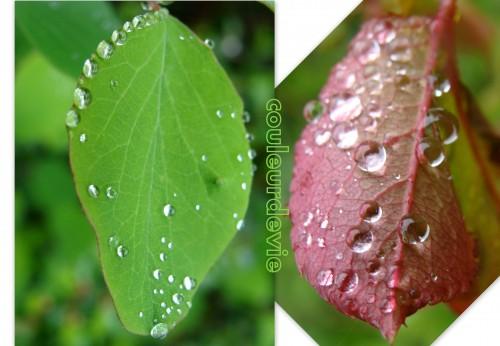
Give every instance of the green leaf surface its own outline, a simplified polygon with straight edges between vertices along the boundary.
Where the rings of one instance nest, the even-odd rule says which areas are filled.
[[[109,3],[97,1],[84,2],[76,1],[25,2],[16,2],[16,23],[30,42],[39,50],[58,68],[72,76],[76,77],[80,73],[83,60],[92,52],[99,41],[109,36],[110,32],[119,26],[119,22]]]
[[[64,131],[64,115],[67,109],[67,101],[71,94],[71,89],[74,84],[73,80],[55,68],[39,53],[34,52],[27,55],[19,65],[16,78],[15,89],[16,124],[15,128],[16,142],[23,145],[42,145],[47,148],[61,150],[66,148],[67,141]]]
[[[104,274],[120,318],[128,330],[140,334],[148,334],[156,322],[166,323],[170,330],[189,310],[196,289],[241,225],[247,206],[251,182],[252,170],[242,117],[243,105],[232,84],[208,47],[185,26],[162,10],[154,15],[145,15],[145,27],[128,32],[124,45],[115,45],[109,59],[95,58],[97,71],[92,78],[83,78],[78,82],[90,102],[82,109],[76,109],[80,120],[77,126],[69,129],[70,156],[77,192],[88,218],[95,228]],[[197,281],[194,289],[188,290],[184,280],[187,276]],[[172,213],[166,213],[168,204]],[[80,140],[85,133],[85,142]]]

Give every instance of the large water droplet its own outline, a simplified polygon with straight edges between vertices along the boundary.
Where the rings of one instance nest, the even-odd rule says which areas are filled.
[[[331,107],[329,115],[332,121],[343,121],[355,119],[357,117],[361,114],[363,107],[360,98],[356,95],[352,95],[348,93],[345,93],[335,97],[331,102]]]
[[[172,296],[172,301],[177,305],[181,304],[183,302],[184,298],[183,294],[179,293],[174,293]]]
[[[125,246],[121,245],[120,245],[116,248],[116,252],[119,257],[122,258],[126,257],[128,254],[128,250]]]
[[[367,141],[360,144],[356,150],[354,157],[354,159],[357,163],[360,170],[367,172],[374,172],[378,171],[384,167],[386,160],[387,156],[386,151],[384,146],[374,141]]]
[[[382,216],[382,209],[378,203],[374,201],[370,201],[363,203],[363,204],[360,209],[360,215],[365,222],[372,223],[379,221]]]
[[[367,251],[371,248],[373,239],[373,235],[371,231],[366,231],[359,228],[352,228],[348,233],[347,238],[347,242],[352,251],[356,253],[363,253]]]
[[[329,270],[323,270],[317,273],[317,282],[319,286],[322,286],[327,287],[332,285],[333,283],[333,274],[332,270],[327,269]]]
[[[132,20],[132,26],[136,29],[143,29],[145,25],[145,21],[143,16],[141,15],[136,15]]]
[[[96,185],[92,184],[90,185],[89,185],[87,189],[89,196],[93,198],[97,198],[99,195],[100,191],[98,187]]]
[[[159,269],[155,269],[153,272],[153,276],[156,280],[160,280],[161,276],[161,270]]]
[[[113,49],[113,45],[105,41],[101,41],[98,45],[96,51],[97,54],[100,58],[105,59],[109,59],[113,53],[114,47]]]
[[[354,291],[358,285],[359,279],[358,275],[353,272],[349,271],[347,272],[343,272],[338,275],[335,279],[335,284],[336,286],[341,292],[346,293],[350,293]]]
[[[66,114],[65,123],[69,128],[73,128],[77,127],[80,121],[79,115],[78,114],[75,110],[71,109]]]
[[[163,339],[167,336],[168,332],[168,328],[167,324],[163,323],[156,323],[152,328],[150,332],[150,335],[155,339]]]
[[[170,204],[166,204],[163,209],[163,212],[165,216],[169,217],[175,214],[175,208]]]
[[[358,139],[358,131],[355,126],[346,122],[342,123],[336,125],[333,130],[333,139],[339,149],[349,149],[353,147],[356,143]]]
[[[320,101],[316,100],[310,100],[305,106],[303,112],[305,120],[309,122],[319,117],[323,114],[324,110],[323,104]]]
[[[115,45],[120,46],[125,44],[127,39],[127,35],[125,31],[123,30],[116,30],[114,31],[113,32],[111,38],[112,41]]]
[[[424,138],[419,145],[419,158],[422,163],[427,164],[432,167],[436,167],[440,165],[444,162],[445,156],[441,144],[435,140],[431,138]]]
[[[191,290],[195,288],[196,286],[196,280],[188,276],[186,276],[183,280],[183,284],[186,290]]]
[[[323,132],[321,131],[315,134],[315,141],[316,145],[321,146],[327,143],[329,140],[331,136],[331,132],[327,130]]]
[[[83,88],[79,87],[78,87],[74,90],[73,97],[73,101],[75,106],[79,109],[83,109],[87,108],[91,101],[91,96],[89,91]]]
[[[436,124],[438,127],[443,144],[447,145],[452,143],[456,141],[458,137],[458,120],[453,114],[442,108],[433,108],[429,110],[425,119],[425,126],[426,128]]]
[[[424,221],[412,216],[407,216],[401,220],[402,238],[405,243],[412,244],[417,244],[425,242],[428,238],[430,234],[430,226]]]
[[[96,74],[98,70],[98,66],[96,62],[91,58],[92,59],[86,59],[84,63],[82,71],[85,77],[90,78],[94,77]]]
[[[130,21],[126,21],[123,25],[123,29],[124,31],[129,33],[133,31],[133,27],[131,22]]]

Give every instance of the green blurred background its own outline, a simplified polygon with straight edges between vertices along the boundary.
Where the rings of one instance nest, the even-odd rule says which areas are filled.
[[[326,82],[331,68],[346,55],[348,44],[361,27],[363,20],[377,15],[386,10],[402,15],[411,6],[411,14],[431,14],[436,12],[438,1],[428,0],[366,0],[363,4],[359,7],[318,46],[276,89],[276,95],[283,105],[285,143],[292,149],[306,123],[303,117],[303,107],[310,100],[317,98],[321,89]],[[462,80],[472,93],[488,120],[496,127],[500,127],[500,100],[498,96],[500,89],[500,2],[487,0],[458,0],[461,19],[457,29],[458,51],[459,64]],[[352,319],[338,312],[331,306],[321,299],[314,289],[303,279],[297,271],[290,244],[289,234],[290,222],[284,219],[283,244],[290,254],[283,262],[283,268],[276,276],[276,300],[321,346],[336,345],[363,346],[388,345],[377,330],[362,321]],[[445,303],[425,308],[407,319],[407,327],[402,327],[395,341],[395,345],[415,346],[430,345],[457,317]],[[284,158],[283,180],[286,187],[290,183],[293,161],[293,151]],[[283,200],[288,200],[289,195],[285,195]]]
[[[64,117],[72,99],[72,92],[79,74],[57,64],[57,59],[48,55],[46,47],[34,43],[32,30],[53,30],[55,36],[63,34],[58,26],[62,17],[50,18],[43,16],[26,25],[16,18],[15,124],[16,194],[15,283],[16,345],[143,345],[164,344],[187,345],[272,345],[274,336],[273,305],[274,298],[272,277],[265,271],[263,224],[262,216],[266,195],[255,183],[245,227],[235,238],[200,287],[192,310],[185,320],[162,341],[130,334],[120,325],[100,270],[94,234],[81,209],[75,193],[69,168]],[[263,148],[262,113],[265,102],[274,95],[274,17],[271,10],[259,2],[173,2],[168,6],[170,13],[184,22],[202,39],[208,37],[216,41],[214,51],[244,99],[246,108],[253,116],[247,127],[256,137],[252,145],[259,153]],[[104,4],[108,14],[121,23],[142,12],[139,2],[112,2]],[[52,2],[38,3],[16,2],[16,16],[20,6],[24,6],[24,15],[39,17],[42,10],[57,9],[58,16],[64,16],[68,6]],[[102,3],[86,3],[89,14],[102,17]],[[108,39],[114,27],[110,26],[108,35],[89,45],[94,48],[101,39]],[[65,51],[66,55],[76,59],[81,52]],[[74,24],[78,28],[87,18],[80,16]],[[258,169],[256,180],[262,182],[262,171]]]

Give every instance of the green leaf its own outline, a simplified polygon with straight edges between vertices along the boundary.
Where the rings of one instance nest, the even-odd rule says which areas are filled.
[[[81,71],[81,65],[84,59],[92,52],[99,41],[107,37],[111,31],[119,26],[119,22],[110,5],[106,2],[52,1],[50,2],[16,2],[16,23],[31,43],[37,48],[58,68],[72,76],[77,77]]]
[[[30,145],[40,144],[51,149],[62,149],[66,147],[67,139],[64,132],[64,115],[67,110],[68,100],[71,95],[71,89],[74,83],[70,78],[55,68],[39,53],[33,52],[22,61],[18,68],[15,86],[15,96],[16,124],[15,128],[16,140],[17,144]]]
[[[148,334],[156,321],[168,324],[170,329],[187,313],[196,289],[241,225],[247,206],[252,174],[251,163],[242,117],[242,103],[233,86],[210,49],[184,25],[162,10],[133,20],[139,27],[144,23],[144,28],[127,32],[122,45],[107,46],[103,43],[98,50],[103,57],[113,50],[108,59],[93,57],[97,73],[91,78],[82,78],[79,82],[80,93],[76,92],[76,100],[84,109],[76,109],[80,120],[77,126],[69,129],[70,156],[77,192],[88,217],[96,232],[104,274],[119,315],[126,328],[135,333]],[[189,291],[183,282],[187,276],[199,283]],[[81,143],[82,133],[86,140]]]

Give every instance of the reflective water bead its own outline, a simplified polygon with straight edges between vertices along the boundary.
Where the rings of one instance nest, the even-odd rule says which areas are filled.
[[[237,161],[242,162],[243,162],[243,156],[240,154],[239,154],[236,156],[237,160]]]
[[[322,115],[324,110],[323,104],[320,101],[316,100],[312,100],[308,102],[307,102],[304,108],[303,113],[304,117],[306,121],[310,122],[315,119]]]
[[[143,16],[141,15],[136,15],[132,20],[132,26],[136,29],[143,29],[145,25],[145,21]]]
[[[74,90],[73,97],[73,101],[75,106],[79,109],[85,109],[89,105],[91,101],[91,97],[90,92],[86,89],[79,87],[78,87]]]
[[[105,59],[109,59],[113,53],[114,48],[113,47],[111,44],[106,41],[101,41],[98,45],[96,51],[97,54],[100,58]]]
[[[188,276],[186,276],[183,280],[183,284],[186,290],[191,290],[195,288],[196,284],[196,280]]]
[[[245,220],[241,219],[237,222],[236,226],[236,230],[239,231],[243,229],[244,225],[244,221]]]
[[[156,280],[160,280],[161,276],[161,270],[159,269],[155,269],[153,272],[153,276]]]
[[[332,285],[333,283],[333,274],[332,270],[327,269],[329,270],[323,270],[317,273],[317,282],[319,286],[325,286],[327,287]]]
[[[204,41],[204,43],[208,48],[213,49],[215,47],[215,43],[212,39],[208,38],[207,37]]]
[[[333,139],[339,149],[349,149],[353,147],[356,143],[358,139],[358,131],[356,127],[346,122],[347,123],[341,123],[336,125],[333,130]]]
[[[331,102],[332,106],[329,115],[332,121],[336,122],[341,121],[352,120],[358,117],[361,113],[363,109],[362,105],[361,100],[358,95],[353,95],[348,93],[344,93],[335,97]]]
[[[118,236],[117,236],[114,234],[112,235],[108,238],[108,245],[111,247],[115,247],[119,244],[119,240]]]
[[[107,187],[106,192],[106,197],[109,199],[113,199],[117,196],[117,192],[112,186],[108,186],[110,187]]]
[[[119,245],[116,249],[116,251],[117,255],[121,258],[126,257],[128,254],[128,250],[125,246],[121,245]]]
[[[166,204],[163,209],[163,212],[166,217],[169,217],[174,215],[175,213],[175,208],[170,204]]]
[[[163,339],[167,336],[168,332],[168,328],[167,324],[163,323],[156,323],[152,328],[150,332],[151,337],[152,337],[155,339]]]
[[[394,61],[395,62],[409,62],[412,58],[412,52],[410,48],[402,46],[403,47],[398,47],[394,49],[394,50],[390,55],[390,60]]]
[[[318,247],[323,248],[326,246],[325,243],[325,239],[321,237],[317,239],[317,243]]]
[[[249,123],[251,119],[250,113],[248,111],[244,111],[242,116],[244,123]]]
[[[139,318],[143,318],[144,316],[144,314],[141,310],[138,314]]]
[[[431,138],[424,138],[419,144],[419,158],[422,163],[427,164],[432,167],[437,167],[443,163],[445,159],[445,156],[441,144],[435,140]]]
[[[175,280],[175,279],[174,275],[170,274],[167,278],[167,280],[171,285]]]
[[[123,29],[124,31],[129,33],[133,31],[133,27],[131,22],[130,21],[126,21],[123,25]]]
[[[99,195],[100,191],[98,187],[96,185],[92,184],[90,185],[89,185],[87,189],[89,196],[93,198],[97,198]]]
[[[360,209],[360,215],[365,222],[372,223],[379,221],[382,216],[382,209],[378,203],[374,201],[370,201],[363,203],[363,204]]]
[[[177,305],[181,304],[183,301],[184,300],[184,296],[180,293],[174,293],[172,296],[172,301]]]
[[[218,110],[216,111],[216,115],[218,118],[222,118],[223,114],[224,113],[220,110]]]
[[[246,190],[247,189],[247,185],[244,181],[241,185],[242,190]]]
[[[430,234],[430,226],[424,221],[410,215],[405,217],[401,221],[401,229],[403,242],[410,244],[417,244],[425,242],[428,238]]]
[[[428,112],[426,117],[424,126],[431,129],[432,124],[437,124],[443,144],[448,145],[454,142],[458,139],[458,130],[459,124],[456,116],[455,116],[450,112],[442,108],[431,108]]]
[[[87,140],[87,135],[84,133],[82,133],[79,138],[79,140],[81,143],[85,143]]]
[[[374,141],[367,141],[360,144],[356,150],[354,157],[354,159],[357,163],[359,169],[366,172],[374,172],[378,171],[384,167],[387,157],[386,150],[384,146]]]
[[[253,160],[257,155],[256,151],[253,149],[249,149],[248,151],[248,155],[249,159]]]
[[[116,89],[118,88],[119,84],[120,83],[116,80],[112,79],[110,82],[110,85],[111,89],[115,90]]]
[[[357,57],[362,64],[366,64],[375,60],[380,57],[381,50],[379,45],[377,41],[373,40],[363,40],[358,42],[354,45],[354,49],[357,53]]]
[[[354,291],[357,287],[359,282],[359,278],[357,274],[353,272],[349,271],[347,272],[343,272],[337,275],[335,279],[335,284],[336,286],[341,292],[346,293],[350,293]]]
[[[66,113],[65,122],[66,126],[70,128],[74,128],[77,127],[80,121],[80,118],[78,114],[75,110],[71,109]]]
[[[160,257],[160,261],[164,262],[165,261],[167,257],[165,253],[163,252],[161,252],[159,256]]]
[[[348,233],[347,238],[347,242],[352,251],[356,253],[363,253],[367,251],[371,248],[373,240],[373,235],[371,231],[366,231],[359,228],[352,228]]]
[[[198,211],[202,210],[201,209],[201,205],[200,204],[196,204],[195,206],[195,210]]]
[[[205,162],[208,160],[208,156],[205,154],[204,153],[201,157],[201,159],[204,163]]]
[[[440,97],[447,93],[451,91],[451,85],[448,79],[443,79],[439,77],[438,77],[436,78],[435,78],[433,83],[434,91],[434,96],[436,97]]]
[[[123,30],[116,30],[114,31],[113,32],[111,38],[112,41],[115,45],[120,46],[125,44],[127,39],[127,35],[125,31]]]
[[[168,249],[171,250],[173,249],[173,243],[171,242],[170,241],[167,245]]]
[[[90,78],[94,77],[96,74],[98,70],[98,66],[96,62],[92,59],[86,59],[84,63],[82,71],[85,77]]]
[[[327,143],[328,141],[331,137],[331,131],[321,131],[315,134],[315,141],[316,145],[321,146]]]

